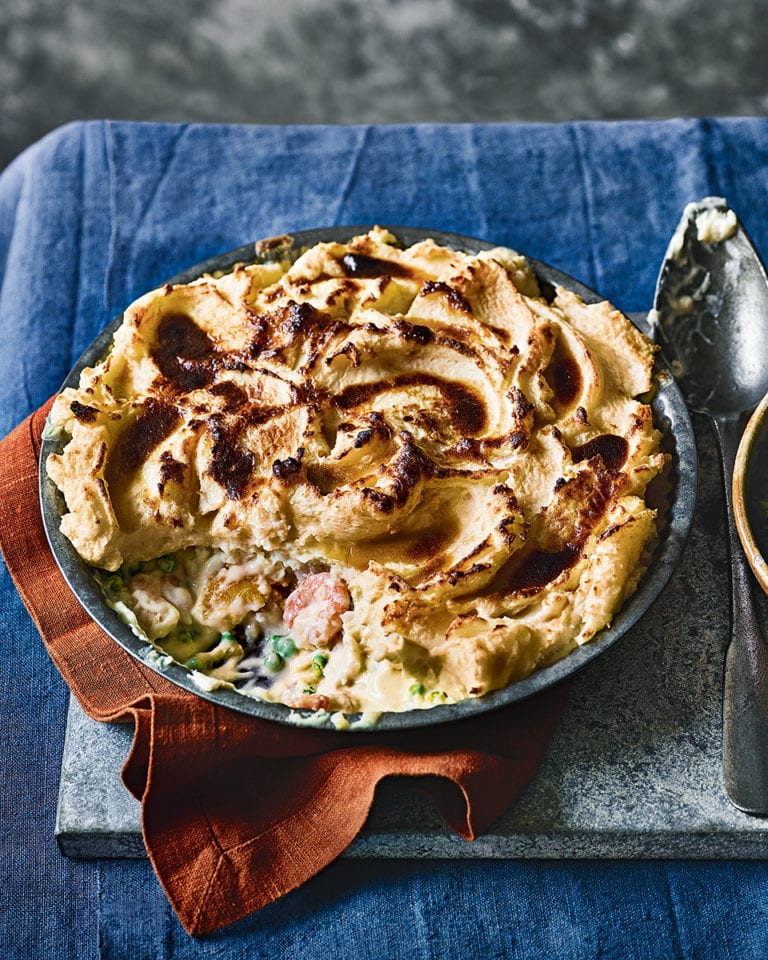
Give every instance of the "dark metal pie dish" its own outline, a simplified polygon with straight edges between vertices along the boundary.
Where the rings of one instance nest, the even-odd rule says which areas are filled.
[[[657,358],[655,375],[656,387],[651,404],[655,425],[662,435],[662,448],[670,457],[660,481],[663,492],[659,508],[660,524],[652,559],[636,590],[615,615],[610,626],[560,660],[500,690],[452,704],[381,714],[373,727],[350,715],[350,732],[414,729],[475,716],[522,700],[571,676],[614,644],[636,624],[661,594],[680,558],[692,521],[696,496],[696,447],[690,419],[683,399],[661,356]],[[330,726],[330,714],[320,715],[244,695],[226,687],[203,691],[195,682],[189,669],[174,662],[159,663],[147,641],[140,639],[108,604],[93,572],[60,531],[60,520],[66,509],[63,497],[44,468],[49,454],[62,452],[63,440],[47,436],[42,441],[40,457],[40,497],[43,522],[53,555],[68,585],[90,616],[126,651],[170,681],[197,696],[248,715],[292,725]],[[225,274],[237,264],[263,262],[296,254],[322,241],[346,241],[369,230],[370,226],[351,226],[297,232],[289,238],[277,238],[243,246],[196,265],[168,281],[173,284],[189,283],[203,274]],[[469,253],[492,249],[498,244],[444,232],[403,227],[387,227],[405,247],[429,238],[439,244]],[[605,298],[554,268],[526,257],[544,292],[560,285],[579,295],[587,303],[598,303]],[[85,351],[61,387],[78,387],[82,370],[95,365],[108,353],[114,333],[124,316],[118,315]]]

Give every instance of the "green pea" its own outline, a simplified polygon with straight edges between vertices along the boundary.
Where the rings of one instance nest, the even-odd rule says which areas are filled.
[[[105,581],[103,585],[105,590],[110,594],[117,595],[124,589],[124,582],[122,577],[117,574],[114,574]]]
[[[426,689],[422,683],[416,682],[409,687],[409,694],[413,696],[423,696],[426,691]]]
[[[125,577],[130,578],[134,576],[140,572],[142,568],[142,565],[140,561],[134,561],[124,564],[123,568]]]
[[[172,573],[176,565],[176,558],[172,553],[158,558],[156,561],[156,565],[161,572],[167,574]]]
[[[279,636],[277,637],[270,638],[274,643],[274,648],[279,655],[285,659],[288,659],[295,655],[297,647],[294,640],[288,636]]]
[[[278,653],[271,649],[265,656],[263,660],[263,664],[266,670],[271,673],[277,673],[284,667],[284,660]]]
[[[312,668],[316,679],[322,679],[325,667],[328,661],[328,656],[319,652],[313,659],[312,664]]]
[[[185,661],[186,667],[192,670],[200,670],[204,667],[201,660],[198,656],[194,656]]]

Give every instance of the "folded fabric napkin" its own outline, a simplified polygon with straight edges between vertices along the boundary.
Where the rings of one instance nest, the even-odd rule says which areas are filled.
[[[132,750],[123,770],[124,784],[141,803],[144,843],[159,879],[184,928],[194,936],[212,932],[270,903],[309,879],[344,851],[364,824],[379,780],[388,775],[435,775],[426,782],[441,815],[456,832],[470,841],[490,825],[520,793],[534,773],[565,704],[568,684],[561,684],[522,703],[473,718],[412,732],[355,734],[289,727],[253,718],[213,704],[172,684],[134,659],[93,622],[68,588],[47,545],[38,502],[38,455],[50,400],[0,442],[0,548],[26,607],[41,634],[52,659],[85,711],[98,721],[133,720],[136,729]]]

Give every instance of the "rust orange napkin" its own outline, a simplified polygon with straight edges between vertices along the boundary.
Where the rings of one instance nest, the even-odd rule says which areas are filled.
[[[388,775],[436,775],[426,782],[437,808],[451,828],[470,841],[490,825],[520,793],[534,773],[566,702],[567,685],[562,684],[526,702],[473,718],[415,732],[353,734],[293,728],[249,717],[210,703],[174,685],[132,658],[91,620],[67,587],[46,542],[38,501],[38,452],[49,401],[0,442],[0,547],[24,603],[39,630],[52,659],[85,711],[96,720],[134,720],[135,734],[132,750],[123,770],[124,784],[141,802],[144,841],[154,869],[184,928],[194,936],[212,932],[270,903],[311,878],[344,851],[364,824],[379,780]]]

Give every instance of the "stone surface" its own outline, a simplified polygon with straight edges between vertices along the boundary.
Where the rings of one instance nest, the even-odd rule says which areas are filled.
[[[700,460],[700,492],[694,528],[680,564],[670,584],[649,613],[628,635],[585,668],[574,680],[568,707],[537,776],[522,796],[477,842],[469,843],[449,832],[426,799],[408,780],[383,782],[368,823],[346,855],[362,857],[602,857],[765,858],[768,854],[768,820],[752,818],[734,809],[726,798],[721,781],[721,726],[723,657],[728,637],[728,580],[721,490],[714,443],[706,422],[696,421]],[[140,808],[119,782],[119,770],[131,744],[131,728],[96,724],[74,704],[70,711],[56,832],[62,851],[73,856],[144,856],[140,835]]]
[[[560,4],[542,0],[384,0],[296,0],[292,3],[188,0],[182,5],[161,0],[148,4],[103,0],[5,0],[0,6],[0,167],[45,132],[71,119],[100,117],[151,120],[275,123],[364,123],[442,121],[524,121],[765,114],[768,100],[764,63],[768,42],[768,23],[760,0],[577,0]]]

